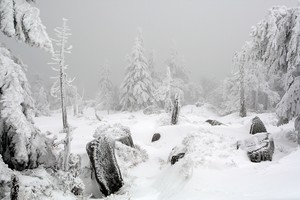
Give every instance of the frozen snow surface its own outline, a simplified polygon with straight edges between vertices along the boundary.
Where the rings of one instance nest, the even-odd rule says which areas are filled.
[[[182,107],[178,125],[168,125],[172,117],[167,114],[159,114],[145,115],[141,112],[127,112],[106,114],[106,110],[100,113],[102,121],[111,125],[119,123],[130,128],[136,151],[117,142],[116,151],[117,158],[125,184],[118,193],[105,198],[107,200],[211,200],[269,200],[273,199],[280,200],[293,200],[300,199],[300,150],[296,143],[296,138],[294,132],[293,120],[288,124],[278,127],[276,125],[277,119],[274,113],[255,114],[250,112],[246,118],[240,118],[237,113],[225,116],[218,116],[211,106],[205,105],[201,107],[189,106]],[[264,123],[268,132],[272,134],[275,145],[275,150],[272,162],[268,161],[257,163],[250,162],[245,151],[236,148],[237,141],[252,137],[249,133],[252,120],[257,115]],[[89,161],[86,151],[86,144],[91,141],[96,129],[102,124],[95,118],[93,109],[87,109],[81,118],[69,116],[69,123],[74,128],[71,152],[82,155],[82,169],[89,168]],[[60,113],[54,113],[49,117],[41,117],[35,118],[36,125],[43,131],[49,131],[63,139],[65,134],[60,133],[61,127]],[[172,166],[169,161],[169,157],[173,147],[176,152],[184,151],[186,155]],[[93,183],[85,182],[86,196],[90,195],[93,191]],[[225,125],[212,126],[204,121],[208,119],[217,120]],[[154,133],[160,133],[161,137],[157,142],[150,142]]]

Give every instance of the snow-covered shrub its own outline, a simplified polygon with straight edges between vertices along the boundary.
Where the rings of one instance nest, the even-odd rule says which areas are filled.
[[[178,145],[174,151],[179,152],[185,152],[185,155],[181,162],[187,159],[191,158],[193,163],[195,167],[202,166],[216,168],[223,167],[229,167],[235,165],[234,159],[236,152],[235,140],[228,137],[224,137],[221,133],[213,133],[201,128],[200,129],[189,134],[183,139],[181,144]]]
[[[78,196],[83,195],[84,189],[85,187],[83,183],[80,178],[76,177],[71,173],[73,172],[66,172],[58,170],[55,174],[54,174],[57,178],[56,182],[59,187],[65,192],[71,192],[75,195]]]
[[[11,180],[11,174],[13,173],[11,169],[8,168],[8,165],[3,162],[2,157],[0,154],[0,199],[4,199],[4,197],[8,197],[9,197],[10,193],[10,189],[9,184]],[[6,198],[8,199],[10,198]]]
[[[134,167],[141,163],[146,161],[148,159],[148,155],[146,151],[147,150],[141,149],[141,147],[137,145],[135,145],[135,148],[132,148],[128,146],[118,142],[116,144],[116,155],[117,155],[119,159],[117,160],[121,162],[120,164],[121,170],[122,172],[122,167],[125,167],[126,169]]]
[[[42,165],[47,168],[51,168],[55,167],[57,161],[56,158],[56,152],[54,148],[54,143],[53,145],[54,140],[48,138],[44,135],[39,132],[34,132],[36,133],[33,133],[29,141],[30,143],[28,146],[30,154],[29,155],[30,160],[28,168],[35,168],[39,166],[40,165]]]

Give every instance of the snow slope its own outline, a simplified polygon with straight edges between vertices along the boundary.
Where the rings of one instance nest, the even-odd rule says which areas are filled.
[[[173,200],[226,199],[265,200],[274,199],[279,200],[300,199],[300,151],[295,142],[295,137],[293,131],[293,121],[286,125],[276,128],[276,117],[274,113],[256,114],[250,113],[248,117],[241,119],[236,113],[222,117],[218,116],[210,106],[206,105],[199,108],[192,106],[186,106],[181,109],[181,115],[179,125],[173,126],[167,125],[171,118],[166,114],[145,115],[141,112],[129,113],[115,113],[108,115],[101,113],[102,119],[110,124],[119,123],[130,127],[134,142],[145,155],[132,165],[127,164],[118,156],[125,183],[124,187],[116,194],[106,198],[110,200],[126,199],[137,200]],[[251,119],[255,116],[259,116],[265,124],[268,132],[272,133],[275,144],[275,152],[272,162],[251,163],[243,150],[236,150],[236,141],[249,137]],[[69,117],[69,123],[74,129],[71,151],[80,154],[83,159],[83,166],[90,166],[85,150],[86,144],[93,139],[94,130],[101,124],[94,116],[93,109],[85,110],[85,114],[82,118]],[[59,133],[61,126],[60,113],[55,113],[50,117],[40,117],[35,119],[37,126],[44,131],[49,131],[63,139],[63,134]],[[171,151],[175,146],[186,149],[186,156],[173,165],[167,161]],[[215,119],[225,124],[221,126],[212,126],[204,121],[208,119]],[[151,143],[153,133],[160,133],[161,137],[159,141]],[[91,185],[86,185],[87,193],[92,191]]]

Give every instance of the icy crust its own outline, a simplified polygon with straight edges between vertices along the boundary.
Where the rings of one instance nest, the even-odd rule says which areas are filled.
[[[131,147],[134,147],[133,141],[131,135],[130,128],[119,123],[118,123],[111,125],[107,123],[103,122],[95,131],[93,137],[97,139],[99,137],[105,135],[117,141],[119,141],[124,144]]]
[[[123,180],[121,174],[115,155],[115,141],[111,138],[101,134],[98,138],[88,143],[86,148],[90,159],[92,168],[93,170],[92,175],[94,175],[96,179],[100,189],[101,193],[107,196],[119,190],[123,185]]]
[[[234,139],[229,137],[225,137],[221,134],[211,132],[202,128],[197,129],[199,130],[193,132],[189,134],[183,139],[181,144],[177,146],[171,151],[168,161],[171,161],[173,155],[176,155],[184,152],[185,156],[177,162],[188,162],[191,157],[194,167],[198,167],[223,168],[236,166],[235,158],[237,155]]]

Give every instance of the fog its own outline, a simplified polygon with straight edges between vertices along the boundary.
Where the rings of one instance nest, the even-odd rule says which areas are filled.
[[[184,57],[186,66],[191,72],[192,78],[196,81],[203,77],[221,79],[228,75],[232,69],[232,55],[237,52],[248,38],[252,26],[256,24],[267,14],[269,8],[276,5],[296,6],[298,1],[294,0],[208,0],[204,1],[200,0],[103,0],[40,0],[35,4],[41,11],[41,18],[48,31],[50,37],[54,37],[54,27],[61,26],[63,17],[69,19],[69,25],[73,34],[68,42],[73,46],[72,54],[67,56],[66,61],[69,65],[68,73],[70,77],[76,77],[75,83],[80,89],[84,88],[88,97],[94,97],[101,65],[107,60],[110,66],[113,82],[119,85],[123,79],[124,71],[127,64],[126,55],[131,51],[138,27],[142,27],[145,45],[148,53],[154,49],[156,56],[156,69],[164,69],[172,44],[172,40],[176,42],[178,52]],[[47,63],[50,62],[51,55],[37,48],[32,48],[24,44],[15,42],[14,39],[9,39],[1,33],[0,40],[28,65],[28,74],[41,73],[47,83],[51,81],[48,77],[56,75]]]

